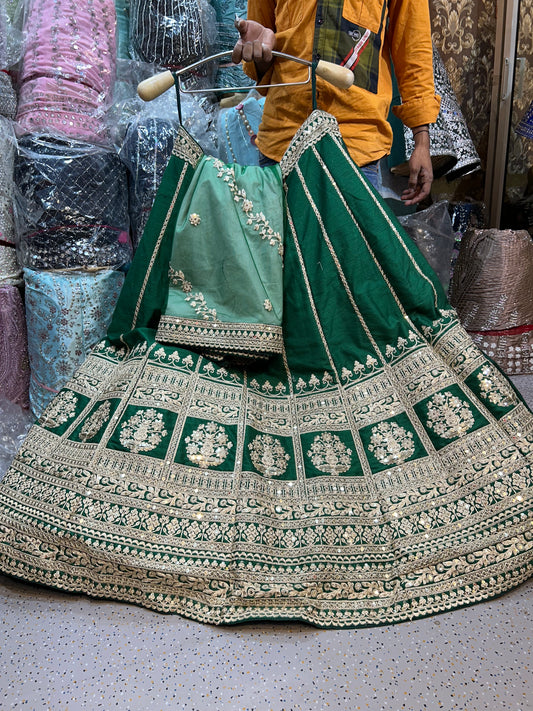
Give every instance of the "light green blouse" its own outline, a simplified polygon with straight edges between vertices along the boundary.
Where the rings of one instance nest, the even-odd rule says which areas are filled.
[[[196,166],[194,175],[181,204],[177,218],[169,270],[169,290],[167,304],[158,323],[157,339],[163,342],[188,346],[213,355],[227,355],[241,357],[262,357],[281,352],[283,233],[283,191],[280,167],[276,165],[264,168],[225,163],[209,156],[203,156]]]

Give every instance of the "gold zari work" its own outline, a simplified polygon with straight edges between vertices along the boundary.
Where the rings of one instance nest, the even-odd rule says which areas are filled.
[[[216,624],[266,619],[306,621],[322,627],[361,627],[409,620],[485,600],[509,590],[530,576],[533,544],[532,506],[533,416],[515,391],[470,339],[446,301],[434,276],[346,155],[332,117],[314,111],[282,161],[286,199],[283,332],[278,354],[246,368],[205,356],[203,348],[158,342],[157,325],[170,340],[175,323],[160,321],[167,286],[186,286],[187,273],[168,269],[181,182],[186,186],[199,156],[190,140],[180,134],[166,175],[168,203],[156,203],[129,277],[107,339],[98,346],[33,427],[0,486],[0,568],[4,573],[61,589],[130,602]],[[216,329],[216,322],[198,317],[195,328]],[[278,258],[276,239],[267,249]],[[208,221],[203,212],[196,231]]]
[[[0,490],[0,502],[11,507],[13,520],[1,524],[4,569],[17,559],[17,572],[28,579],[66,589],[84,590],[214,622],[253,619],[257,616],[307,619],[322,626],[346,626],[398,621],[455,607],[457,600],[478,601],[526,577],[533,530],[527,514],[527,483],[533,430],[530,413],[519,403],[503,420],[458,439],[450,450],[429,453],[411,464],[414,434],[383,420],[371,428],[369,463],[376,459],[385,469],[365,475],[362,466],[355,476],[342,476],[353,467],[353,453],[335,432],[319,432],[304,449],[300,440],[307,428],[307,413],[336,397],[340,386],[312,376],[293,397],[269,387],[260,400],[241,378],[204,360],[157,345],[146,354],[118,352],[116,361],[105,348],[90,357],[69,387],[82,383],[81,396],[121,381],[121,371],[128,372],[130,400],[138,408],[136,415],[123,419],[119,408],[112,420],[126,454],[115,449],[112,426],[99,444],[91,444],[86,425],[76,437],[77,424],[92,407],[90,401],[61,434],[34,427]],[[163,425],[163,409],[177,398],[188,402],[195,415],[206,420],[183,439],[192,469],[173,461],[180,418],[171,433]],[[347,384],[348,402],[355,402],[386,376],[379,371],[360,382]],[[165,381],[168,397],[156,411],[149,383]],[[263,410],[271,415],[260,419],[264,434],[242,437]],[[489,508],[495,523],[476,522],[475,512]],[[498,519],[504,511],[512,518],[512,526],[501,530]],[[166,449],[151,459],[142,456],[155,451],[164,439]],[[236,448],[234,466],[223,469],[229,453]],[[275,434],[292,440],[291,455]],[[308,457],[320,476],[309,478]],[[368,582],[367,563],[372,560],[373,580]],[[517,560],[523,559],[523,573],[516,572]],[[451,398],[453,414],[463,412]],[[94,415],[88,421],[96,427],[100,419]],[[241,464],[250,451],[248,468]],[[412,398],[407,382],[403,394]]]

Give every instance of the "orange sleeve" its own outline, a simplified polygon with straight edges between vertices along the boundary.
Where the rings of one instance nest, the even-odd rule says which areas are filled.
[[[435,122],[440,108],[440,98],[435,92],[433,73],[433,52],[431,36],[431,27],[428,0],[389,0],[389,25],[387,33],[393,63],[402,101],[401,105],[393,107],[393,111],[407,126],[412,128],[418,125]]]

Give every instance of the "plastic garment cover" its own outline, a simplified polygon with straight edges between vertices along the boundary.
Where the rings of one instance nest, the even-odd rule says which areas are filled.
[[[175,68],[186,66],[210,54],[216,31],[214,10],[205,0],[130,0],[130,40],[133,57],[142,61],[168,67]]]
[[[217,52],[231,50],[239,36],[234,24],[236,16],[245,18],[247,14],[247,0],[211,0],[211,4],[215,10],[217,30]],[[228,59],[221,59],[216,79],[216,86],[224,87],[250,86],[254,83],[244,72],[241,65],[233,65]]]
[[[115,24],[115,9],[113,0],[90,0],[86,3],[80,3],[75,0],[30,0],[24,22],[24,47],[21,71],[17,122],[19,134],[44,131],[92,142],[106,142],[105,112],[110,102],[116,67]]]
[[[178,122],[155,116],[147,116],[132,120],[126,133],[120,153],[121,158],[130,170],[129,190],[130,194],[130,213],[132,240],[135,249],[141,237],[163,174],[171,154],[174,141],[177,132]]]
[[[22,271],[16,253],[15,245],[5,244],[0,244],[0,286],[7,285],[18,286],[22,284]]]
[[[22,34],[17,26],[16,17],[22,4],[16,0],[0,0],[0,69],[8,69],[17,63],[20,59],[22,48]]]
[[[16,114],[17,102],[16,94],[11,77],[6,71],[0,71],[0,115],[14,120]]]
[[[13,204],[14,184],[13,179],[15,154],[17,146],[15,137],[11,121],[4,117],[0,116],[0,241],[6,243],[15,243],[15,238],[13,208]]]
[[[39,416],[50,400],[67,382],[92,349],[105,334],[124,280],[124,273],[107,270],[94,273],[68,273],[36,272],[25,268],[24,273],[26,289],[26,313],[28,332],[28,345],[31,373],[29,394],[32,411]]]
[[[34,419],[33,415],[27,410],[11,402],[0,395],[0,479],[3,477],[15,453],[22,444],[30,427],[33,423]]]
[[[451,283],[450,300],[463,324],[476,344],[499,365],[508,375],[533,373],[533,303],[532,294],[533,272],[533,239],[526,230],[471,229],[467,231],[462,240]]]
[[[123,129],[119,125],[119,132],[124,134],[120,141],[119,155],[122,161],[129,169],[129,184],[131,232],[134,249],[138,245],[155,198],[164,171],[171,155],[173,144],[178,132],[180,124],[175,95],[175,91],[172,89],[153,101],[140,104],[136,101],[134,114]],[[216,133],[209,115],[202,107],[197,95],[182,94],[181,98],[182,118],[183,124],[209,155],[218,155],[216,144]]]
[[[24,306],[19,288],[12,285],[0,284],[0,398],[4,398],[23,407],[28,407],[29,370],[26,325]]]
[[[442,201],[434,204],[427,209],[405,216],[399,216],[399,220],[437,275],[445,291],[449,286],[453,252],[455,241],[455,234],[452,224],[447,201]]]
[[[19,153],[15,161],[15,211],[20,260],[23,265],[34,269],[58,269],[82,267],[120,267],[129,263],[132,253],[129,231],[127,171],[114,151],[84,143],[60,141],[49,136],[25,136],[19,142]]]
[[[116,40],[117,48],[116,53],[118,59],[127,59],[131,58],[130,48],[129,25],[129,0],[115,0],[115,9],[117,22],[116,31]]]

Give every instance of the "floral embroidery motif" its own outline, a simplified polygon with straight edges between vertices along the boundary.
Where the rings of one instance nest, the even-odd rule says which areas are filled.
[[[190,436],[185,437],[187,455],[190,461],[202,468],[207,468],[211,466],[217,466],[225,461],[233,444],[229,439],[224,428],[213,422],[200,425]]]
[[[324,432],[315,437],[310,449],[307,453],[316,469],[325,473],[336,475],[347,472],[350,468],[352,450],[346,447],[337,435],[328,432]]]
[[[285,473],[290,456],[281,444],[279,440],[269,435],[259,435],[248,445],[252,462],[257,470],[261,473],[271,477],[276,477],[281,476]]]
[[[152,408],[143,411],[139,411],[128,420],[121,425],[120,443],[130,451],[135,453],[151,451],[156,448],[167,434],[167,430],[164,427],[163,415]]]
[[[517,400],[515,393],[500,376],[497,370],[493,366],[487,365],[482,370],[477,376],[480,383],[481,396],[485,399],[487,399],[493,404],[498,406],[507,407],[516,404]]]
[[[194,309],[197,316],[204,320],[217,320],[217,314],[216,310],[209,307],[202,292],[192,293],[192,283],[186,280],[183,271],[170,267],[168,272],[170,283],[179,288],[186,294],[185,301]]]
[[[41,426],[49,428],[56,428],[72,419],[76,412],[76,406],[78,402],[78,398],[71,391],[61,391],[51,403],[43,415],[40,421]]]
[[[391,360],[400,355],[404,355],[421,344],[421,340],[414,331],[410,330],[408,333],[408,338],[399,337],[396,346],[388,345],[386,346],[385,353],[387,359]]]
[[[201,291],[196,293],[186,296],[185,301],[189,303],[194,309],[197,315],[204,320],[210,320],[217,321],[217,314],[216,310],[209,307]]]
[[[273,230],[263,212],[253,213],[253,203],[247,196],[246,191],[238,186],[235,180],[235,172],[233,167],[227,165],[218,159],[211,159],[215,168],[218,170],[217,177],[221,177],[230,189],[235,202],[241,203],[241,207],[247,218],[247,224],[253,226],[253,230],[258,232],[261,238],[268,241],[271,246],[277,246],[278,252],[282,257],[283,253],[283,242],[281,234]]]
[[[364,376],[375,373],[380,367],[377,359],[370,355],[368,355],[364,364],[358,361],[354,361],[353,370],[343,367],[341,374],[342,379],[350,382],[354,375],[356,380]]]
[[[321,389],[330,387],[333,382],[333,377],[326,371],[325,371],[321,380],[313,373],[307,383],[301,378],[299,378],[296,384],[296,388],[301,394],[308,388],[312,391],[316,391]]]
[[[268,299],[266,299],[263,305],[266,311],[271,312],[273,308],[271,301]]]
[[[413,442],[413,434],[407,431],[396,423],[392,422],[382,422],[371,429],[371,442],[368,448],[380,463],[396,465],[405,461],[411,457],[415,450],[415,446]]]
[[[189,217],[189,221],[192,226],[197,226],[201,223],[201,219],[200,215],[196,213],[192,213]]]
[[[79,438],[81,441],[85,442],[95,437],[102,427],[104,422],[108,421],[111,409],[111,401],[104,401],[87,420],[80,431]]]
[[[192,288],[192,284],[188,281],[186,281],[183,271],[173,269],[171,266],[168,273],[171,285],[177,286],[185,293],[191,292]]]
[[[463,435],[474,426],[474,418],[469,405],[458,397],[449,392],[443,392],[433,396],[428,405],[428,417],[427,424],[437,435],[445,439],[451,439]]]

